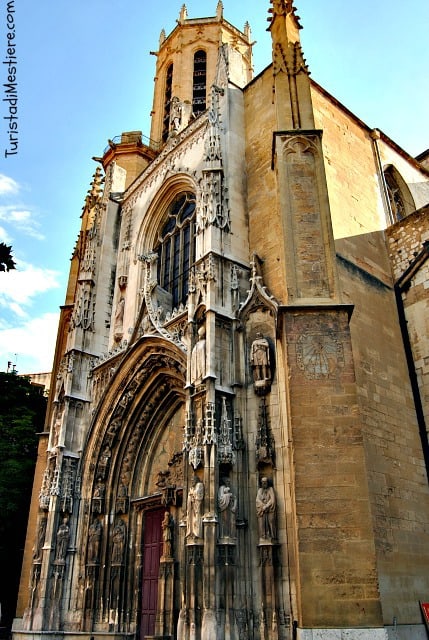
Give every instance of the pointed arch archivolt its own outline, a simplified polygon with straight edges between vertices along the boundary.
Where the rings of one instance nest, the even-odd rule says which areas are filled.
[[[118,512],[117,500],[121,493],[129,499],[138,498],[156,490],[155,482],[157,470],[163,465],[167,466],[170,457],[181,450],[184,420],[184,392],[186,359],[182,351],[173,344],[159,337],[143,337],[131,349],[119,365],[93,419],[82,463],[82,477],[92,480],[82,484],[82,498],[91,501],[97,492],[97,486],[102,485],[103,504],[99,506],[103,512]]]

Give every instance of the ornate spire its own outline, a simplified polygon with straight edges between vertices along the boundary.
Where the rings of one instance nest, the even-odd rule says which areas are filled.
[[[273,6],[269,10],[271,16],[267,19],[270,23],[269,29],[272,38],[273,72],[273,101],[276,105],[278,129],[314,129],[314,120],[310,94],[309,71],[304,58],[301,46],[299,31],[301,27],[299,16],[297,16],[293,0],[270,0]]]
[[[223,19],[223,4],[221,0],[219,0],[217,5],[216,12],[216,17],[219,21]]]

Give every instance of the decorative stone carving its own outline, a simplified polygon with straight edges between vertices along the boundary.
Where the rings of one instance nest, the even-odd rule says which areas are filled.
[[[275,318],[277,316],[278,304],[274,297],[268,293],[267,289],[264,284],[261,272],[262,268],[262,261],[255,253],[251,262],[251,273],[249,277],[250,284],[250,288],[247,293],[247,298],[239,307],[238,315],[244,323],[250,314],[260,310],[266,311]]]
[[[258,519],[258,528],[260,543],[272,542],[277,540],[276,513],[276,498],[274,490],[266,476],[261,479],[261,486],[258,490],[256,498],[256,511]]]
[[[219,444],[217,452],[218,462],[225,464],[235,464],[236,459],[236,455],[233,449],[231,421],[228,417],[226,402],[226,398],[222,396],[222,411],[220,428],[219,439]]]
[[[191,356],[191,380],[194,385],[197,385],[202,383],[206,374],[206,333],[205,326],[201,326],[198,330],[198,340],[193,348]]]
[[[64,518],[57,532],[56,540],[55,564],[64,564],[67,552],[69,539],[70,535],[70,529],[68,523],[68,519]]]
[[[111,561],[113,566],[120,566],[123,564],[123,560],[125,545],[126,529],[126,525],[122,519],[118,518],[112,533],[112,559]]]
[[[120,341],[123,336],[123,322],[125,306],[125,297],[121,296],[117,304],[115,312],[114,321],[114,337],[115,341]]]
[[[88,537],[88,544],[87,548],[88,552],[87,559],[87,564],[99,564],[99,559],[100,545],[102,533],[102,525],[100,521],[95,517],[92,523],[89,528]]]
[[[173,519],[170,513],[166,510],[162,523],[162,527],[163,547],[162,556],[165,558],[172,558],[173,528]]]
[[[129,503],[128,494],[128,490],[127,485],[122,481],[119,486],[117,495],[116,504],[116,513],[118,514],[122,513],[124,514],[128,512],[128,501]]]
[[[61,512],[71,514],[73,510],[73,500],[77,460],[72,458],[64,457],[61,487]]]
[[[100,480],[99,480],[94,490],[92,500],[92,512],[101,514],[104,510],[104,506],[105,484]]]
[[[219,539],[236,539],[236,523],[237,499],[231,490],[229,478],[224,477],[218,491],[218,507],[220,516],[219,519]]]
[[[55,458],[51,458],[48,463],[44,472],[41,488],[39,496],[39,504],[41,509],[47,510],[49,507],[51,491],[51,487],[53,479],[55,460]]]
[[[266,404],[264,396],[260,401],[260,407],[259,418],[256,442],[256,461],[259,463],[264,463],[274,465],[275,461],[275,444],[269,424]]]
[[[216,444],[217,438],[215,427],[215,404],[209,401],[206,405],[204,419],[204,431],[203,444],[206,445]]]
[[[111,452],[110,448],[107,443],[104,447],[99,460],[97,470],[97,475],[100,480],[104,480],[107,477],[110,464]]]
[[[47,516],[41,515],[39,519],[35,544],[33,550],[33,561],[36,563],[41,561],[42,548],[44,544],[47,524]]]
[[[204,496],[204,486],[197,476],[194,476],[191,486],[188,492],[187,503],[187,519],[186,538],[193,540],[202,539],[202,504]]]
[[[170,129],[170,133],[174,134],[180,131],[182,118],[182,104],[178,97],[174,96],[171,101],[170,112],[170,119],[169,123]]]
[[[251,345],[250,354],[250,361],[253,373],[254,387],[256,394],[263,395],[269,392],[271,385],[271,372],[270,349],[268,340],[258,331]]]

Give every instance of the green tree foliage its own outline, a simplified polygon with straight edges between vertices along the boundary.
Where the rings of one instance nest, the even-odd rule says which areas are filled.
[[[44,418],[46,410],[46,399],[41,388],[31,384],[29,378],[19,376],[15,373],[0,373],[0,576],[0,601],[2,605],[2,626],[9,626],[14,616],[22,559],[32,487],[38,440],[37,432],[43,431]]]
[[[0,271],[9,271],[16,268],[15,262],[12,256],[12,248],[9,244],[9,246],[2,242],[0,242]]]

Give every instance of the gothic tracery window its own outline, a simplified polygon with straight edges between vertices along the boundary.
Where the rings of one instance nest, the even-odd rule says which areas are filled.
[[[384,176],[386,184],[393,221],[394,222],[401,220],[415,209],[415,205],[409,189],[397,170],[395,169],[393,165],[388,165],[384,171]]]
[[[192,102],[194,115],[198,115],[206,110],[206,83],[207,61],[206,51],[202,50],[198,50],[194,56],[193,79],[193,98]]]
[[[195,194],[188,192],[182,192],[174,198],[167,211],[167,219],[158,237],[159,242],[156,248],[158,255],[158,282],[162,288],[171,293],[173,307],[178,307],[181,303],[185,305],[188,292],[189,271],[195,258]]]

